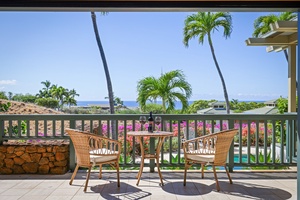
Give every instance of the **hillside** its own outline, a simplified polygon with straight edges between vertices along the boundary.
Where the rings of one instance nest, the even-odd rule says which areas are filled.
[[[0,114],[64,114],[63,112],[57,111],[56,110],[40,106],[31,103],[27,103],[14,101],[0,99],[0,103],[5,104],[10,101],[11,105],[7,112],[0,112]],[[25,143],[38,144],[42,143],[41,142],[40,140],[34,141],[36,140],[25,140],[27,141],[19,140],[10,140],[4,144],[19,144],[21,145]],[[68,140],[49,140],[47,141],[43,141],[43,143],[53,144],[57,144],[68,143]],[[29,129],[34,132],[34,125],[35,125],[34,121],[31,121],[30,124],[31,128]],[[44,130],[44,128],[43,123],[39,122],[39,130]],[[47,128],[50,132],[52,129],[52,125],[50,122],[47,126]],[[56,128],[60,129],[60,124],[56,124]],[[9,125],[5,122],[5,127]],[[16,125],[14,121],[13,125]]]
[[[15,101],[0,99],[0,103],[4,104],[8,102],[11,102],[11,106],[8,110],[7,112],[1,112],[0,114],[64,114],[63,112],[57,111],[56,110],[40,106],[30,103],[19,102]]]

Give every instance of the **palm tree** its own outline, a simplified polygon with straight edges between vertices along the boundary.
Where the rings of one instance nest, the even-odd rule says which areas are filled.
[[[110,109],[110,113],[113,114],[115,113],[114,108],[114,101],[113,90],[111,81],[108,67],[104,51],[101,41],[100,36],[98,30],[96,19],[96,16],[94,12],[91,12],[91,16],[93,24],[94,31],[97,43],[100,53],[102,60],[105,73],[106,77],[108,92],[109,101]],[[105,14],[105,12],[102,12],[102,14]]]
[[[49,92],[51,84],[52,83],[48,80],[44,81],[42,81],[41,84],[42,84],[46,87],[42,88],[42,94],[45,96],[42,96],[47,98],[51,96],[50,92]]]
[[[62,109],[65,101],[65,97],[66,97],[68,93],[68,89],[66,89],[61,86],[57,87],[53,87],[51,91],[53,93],[51,93],[53,97],[55,97],[58,101],[59,99],[60,105],[60,109]]]
[[[230,35],[232,31],[232,19],[231,15],[227,12],[218,12],[214,13],[208,12],[198,12],[187,17],[185,21],[184,34],[184,45],[188,48],[188,42],[192,39],[197,37],[200,44],[203,44],[205,36],[207,36],[210,48],[213,58],[216,67],[222,83],[224,95],[226,103],[226,109],[228,115],[230,112],[230,104],[226,87],[225,82],[216,57],[213,45],[211,36],[214,31],[218,31],[219,27],[223,27],[224,31],[223,32],[223,36],[227,39]]]
[[[271,30],[270,24],[274,23],[277,21],[288,21],[293,19],[297,17],[297,13],[291,12],[283,12],[278,15],[272,14],[267,15],[258,17],[254,22],[254,28],[253,37],[260,37],[262,36]],[[284,49],[284,53],[287,61],[288,61],[288,54],[286,49]]]
[[[95,35],[97,43],[100,53],[101,56],[104,69],[107,83],[108,93],[110,109],[110,113],[113,114],[115,113],[114,104],[114,98],[112,85],[111,81],[108,67],[104,51],[99,34],[96,20],[96,16],[94,12],[92,10],[91,15],[92,21]],[[112,121],[112,137],[113,139],[117,139],[116,125],[115,121]],[[102,12],[102,14],[107,14],[104,12]]]
[[[163,112],[168,113],[175,109],[175,101],[177,100],[181,101],[182,105],[182,111],[186,110],[189,106],[188,101],[192,94],[191,85],[185,80],[185,76],[181,70],[176,70],[163,74],[157,79],[153,76],[145,78],[139,81],[137,86],[138,96],[137,100],[143,111],[146,105],[147,100],[153,101],[159,98],[162,100]]]
[[[40,92],[36,95],[38,98],[47,98],[51,97],[51,91],[50,93],[51,87],[51,82],[47,80],[46,81],[42,81],[41,84],[42,84],[46,87],[42,88],[43,89],[38,91]]]
[[[68,95],[73,98],[75,99],[75,96],[79,96],[79,94],[75,91],[77,90],[73,89],[69,91]]]
[[[65,95],[64,103],[68,105],[70,109],[71,104],[72,105],[77,105],[77,101],[75,100],[75,96],[79,96],[79,93],[78,95],[75,89],[71,89],[73,90],[68,91],[68,89]]]

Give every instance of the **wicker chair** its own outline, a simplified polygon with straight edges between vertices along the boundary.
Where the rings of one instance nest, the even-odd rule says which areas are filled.
[[[221,190],[219,184],[217,177],[215,166],[223,166],[225,169],[231,185],[232,181],[228,170],[226,164],[227,157],[229,149],[232,143],[234,137],[237,133],[239,129],[230,129],[232,130],[221,131],[217,133],[207,135],[188,140],[183,143],[184,156],[185,160],[184,181],[184,187],[186,184],[186,177],[187,169],[191,166],[196,163],[201,163],[201,168],[202,178],[204,178],[204,165],[212,165],[216,184],[217,191]]]
[[[87,167],[88,169],[84,190],[86,192],[89,179],[90,175],[91,168],[96,165],[99,165],[100,168],[99,173],[99,178],[103,177],[102,176],[102,164],[109,164],[113,166],[117,171],[117,179],[118,183],[117,184],[120,188],[119,165],[119,160],[121,147],[121,143],[115,140],[103,137],[93,134],[73,129],[66,129],[66,133],[70,136],[74,146],[76,157],[76,162],[77,164],[69,183],[71,186],[79,168],[80,167]]]

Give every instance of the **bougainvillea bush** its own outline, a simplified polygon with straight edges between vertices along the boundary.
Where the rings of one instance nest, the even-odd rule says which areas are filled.
[[[172,139],[172,151],[176,151],[178,147],[178,134],[180,139],[184,139],[185,133],[188,125],[189,128],[189,133],[194,132],[196,137],[212,133],[212,126],[214,126],[214,132],[221,130],[228,130],[228,123],[223,121],[223,124],[217,123],[213,125],[209,122],[204,125],[204,121],[200,121],[196,123],[192,121],[188,124],[184,121],[179,123],[176,121],[171,124],[171,127],[169,122],[164,125],[166,131],[171,131],[175,134],[164,143],[164,150],[169,151],[170,149],[168,140]],[[250,145],[253,146],[256,144],[256,140],[258,140],[258,144],[261,146],[265,144],[265,134],[267,134],[267,138],[266,145],[269,146],[272,141],[272,137],[273,127],[271,123],[267,123],[266,132],[265,131],[265,123],[258,123],[259,128],[255,126],[258,124],[254,122],[250,123],[248,128],[248,123],[242,123],[241,128],[239,122],[234,124],[234,128],[241,129],[241,142],[244,147],[248,144],[248,134],[250,134]],[[129,154],[133,153],[133,146],[135,146],[136,153],[140,154],[140,146],[136,140],[134,145],[132,136],[127,136],[125,142],[124,138],[124,134],[125,126],[121,123],[119,123],[118,131],[118,135],[119,141],[122,142],[123,153],[126,147],[126,153]],[[136,131],[139,130],[147,130],[149,124],[145,124],[143,127],[138,121],[134,126]],[[149,142],[150,138],[144,137],[144,148],[147,153],[149,150]],[[106,124],[102,124],[102,129],[103,135],[107,135],[108,128]],[[133,131],[133,124],[127,123],[127,132]],[[235,142],[240,142],[239,133],[235,138]],[[157,131],[157,129],[161,130],[161,125],[155,127]],[[258,129],[258,139],[256,133]],[[205,131],[203,130],[205,126]]]

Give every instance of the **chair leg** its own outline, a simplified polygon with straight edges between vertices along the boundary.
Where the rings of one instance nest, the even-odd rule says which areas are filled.
[[[202,180],[204,177],[204,167],[205,167],[203,163],[201,163],[201,172]]]
[[[217,192],[218,191],[220,191],[219,183],[218,180],[215,167],[213,164],[213,170],[216,183]]]
[[[84,189],[84,192],[86,192],[88,184],[89,178],[90,178],[91,166],[88,168],[87,178],[86,176],[86,181]]]
[[[103,178],[102,177],[102,164],[100,164],[99,167],[99,179]]]
[[[69,183],[69,185],[72,185],[72,183],[76,175],[79,168],[79,165],[77,164],[73,173],[71,179]]]
[[[229,172],[226,165],[224,167],[226,171],[227,175],[229,179],[230,184],[232,184],[233,183]]]
[[[117,182],[118,187],[120,187],[120,181],[119,168],[119,164],[117,161],[116,163],[117,177],[118,184]]]

